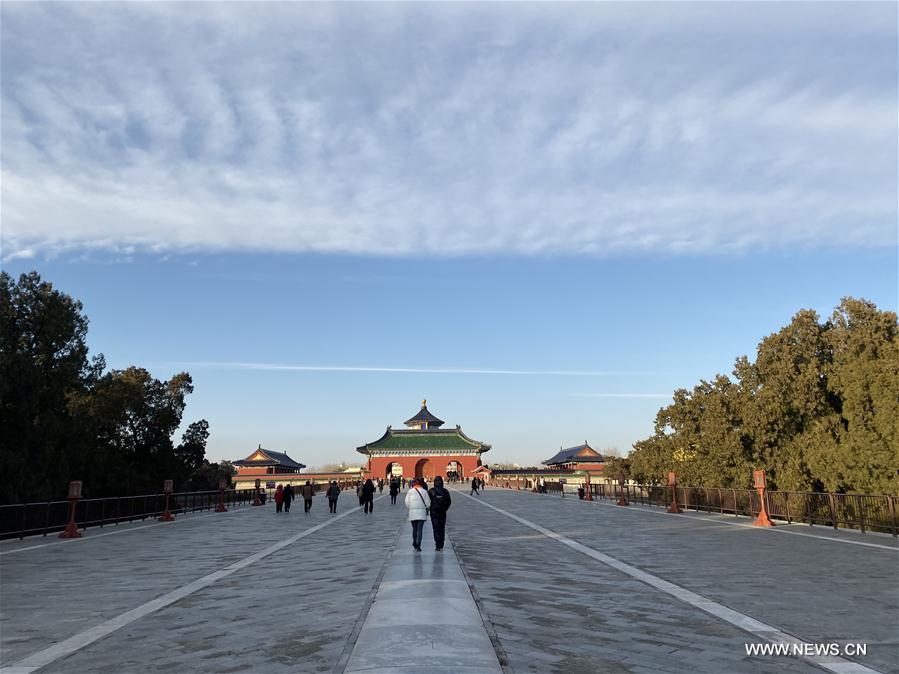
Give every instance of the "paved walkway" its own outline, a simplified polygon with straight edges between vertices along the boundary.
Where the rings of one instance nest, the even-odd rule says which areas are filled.
[[[78,541],[37,538],[0,543],[0,673],[15,672],[379,672],[396,671],[633,672],[899,672],[899,545],[890,537],[793,525],[765,531],[706,514],[669,515],[658,510],[489,488],[478,498],[456,490],[447,525],[451,543],[441,552],[412,553],[404,506],[378,498],[373,516],[361,513],[352,494],[342,494],[338,515],[328,514],[325,499],[317,497],[311,513],[276,514],[271,506],[180,518],[171,524],[138,523],[110,529],[91,529]],[[745,644],[835,644],[840,653],[826,656],[747,655]],[[857,643],[867,647],[867,655],[846,654],[843,647]]]
[[[411,548],[411,526],[401,531],[401,540],[389,560],[373,604],[357,639],[345,672],[377,674],[391,672],[412,672],[500,674],[502,669],[449,539],[441,552],[433,549],[433,534],[429,521],[425,527],[422,553]]]
[[[457,548],[516,671],[632,672],[686,671],[710,672],[821,671],[821,665],[808,659],[746,656],[744,643],[766,643],[769,639],[721,618],[720,608],[685,601],[689,593],[780,631],[784,636],[773,635],[777,643],[798,639],[813,643],[865,643],[869,655],[856,661],[876,671],[899,672],[899,636],[894,619],[899,603],[899,549],[891,537],[875,536],[865,539],[883,548],[860,547],[835,540],[779,535],[773,531],[709,521],[705,515],[678,517],[646,508],[617,506],[501,489],[487,489],[481,497],[455,499],[461,510],[455,516],[482,522]],[[646,579],[636,578],[609,564],[617,562],[648,574]],[[597,553],[607,561],[600,561],[561,542],[560,537]],[[831,671],[863,671],[845,660],[833,662]],[[671,593],[649,585],[647,581],[672,584]],[[549,626],[563,626],[567,639],[561,639]],[[511,518],[506,513],[521,517],[547,534]]]

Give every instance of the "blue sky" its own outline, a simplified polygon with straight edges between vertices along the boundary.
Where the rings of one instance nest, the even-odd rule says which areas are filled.
[[[140,363],[162,377],[187,368],[197,384],[185,418],[211,421],[210,458],[240,458],[259,442],[311,465],[354,457],[353,449],[413,414],[423,396],[440,418],[495,446],[488,459],[535,462],[582,440],[623,451],[651,432],[654,413],[674,389],[729,370],[734,359],[807,306],[827,315],[845,294],[897,309],[896,5],[891,3],[391,4],[196,3],[190,4],[3,3],[2,11],[2,266],[13,274],[33,268],[82,301],[91,320],[90,345],[116,367]]]

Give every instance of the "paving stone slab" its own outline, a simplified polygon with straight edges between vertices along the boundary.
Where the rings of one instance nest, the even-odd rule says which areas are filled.
[[[736,526],[722,522],[721,516],[695,512],[686,517],[667,515],[664,510],[642,506],[618,507],[608,502],[590,502],[513,490],[493,489],[484,494],[489,502],[595,549],[813,643],[867,643],[868,655],[856,661],[884,672],[899,672],[899,635],[895,618],[899,613],[899,550],[892,536],[843,531],[836,541],[804,535],[788,535],[748,526]],[[874,548],[841,541],[872,543],[886,548]],[[827,529],[817,527],[819,535],[831,536]],[[808,525],[792,525],[808,530]]]
[[[362,610],[378,572],[406,512],[387,506],[372,516],[356,512],[255,564],[144,618],[39,671],[43,672],[98,672],[112,674],[164,671],[193,672],[325,672],[333,669]],[[273,510],[259,508],[228,527],[226,539],[235,549],[227,558],[262,547],[253,540],[278,540],[330,519],[325,502],[317,502],[308,516],[301,511],[276,515]],[[137,550],[137,542],[127,541],[131,556],[123,554],[115,569],[126,577],[126,557],[137,563],[146,555],[159,555],[173,566],[193,548],[209,558],[223,532],[213,526],[204,535],[193,534],[188,545],[167,546],[159,533],[141,541],[148,549]],[[55,619],[41,628],[30,647],[50,644],[73,629],[84,627],[84,615],[73,624]],[[108,606],[100,578],[91,587],[97,603]],[[173,578],[160,574],[166,581],[157,584],[157,594],[171,585]],[[84,558],[85,574],[102,576],[102,570],[93,569]],[[5,600],[3,606],[4,638],[9,633]],[[203,574],[196,571],[177,576],[177,582]],[[127,607],[132,608],[144,595],[133,596]],[[109,616],[108,609],[93,617],[95,621]],[[82,594],[83,603],[91,604],[92,599]],[[4,566],[15,554],[0,559]],[[175,536],[175,528],[165,532],[165,536]],[[153,552],[154,547],[166,549],[167,553]]]
[[[792,658],[768,659],[746,657],[743,644],[752,640],[750,635],[619,572],[594,561],[546,537],[525,535],[525,526],[463,497],[454,500],[456,523],[477,521],[477,526],[454,538],[456,548],[515,672],[650,672],[654,671],[707,673],[713,674],[770,671],[793,672],[819,672],[818,668]],[[503,508],[516,507],[517,497],[504,495],[502,490],[488,490],[483,497]],[[533,514],[524,500],[515,512],[528,519]],[[554,522],[559,529],[568,529],[564,517]]]
[[[345,671],[351,673],[379,670],[430,672],[437,668],[446,668],[452,671],[479,671],[501,674],[502,670],[470,589],[448,539],[444,550],[434,551],[431,526],[426,522],[421,551],[412,550],[408,540],[401,541],[391,556],[371,608],[356,641]]]
[[[448,531],[466,573],[449,548],[435,554],[428,529],[423,553],[412,555],[404,506],[381,499],[373,516],[360,513],[349,496],[340,500],[340,511],[352,514],[246,567],[141,618],[39,672],[306,672],[331,671],[354,646],[371,644],[387,655],[365,658],[364,672],[496,672],[496,656],[481,617],[485,615],[515,672],[666,672],[725,673],[821,671],[793,657],[746,657],[744,645],[758,640],[744,631],[491,510],[459,494],[449,512]],[[656,509],[615,506],[500,489],[486,489],[479,498],[598,551],[810,642],[867,643],[868,656],[857,661],[883,672],[899,672],[899,556],[892,538],[796,525],[786,534],[732,525],[717,515],[668,516]],[[312,513],[275,514],[270,506],[183,517],[170,524],[139,523],[88,531],[80,542],[38,538],[0,543],[0,666],[10,664],[331,519],[324,499],[316,498]],[[487,664],[467,652],[449,667],[445,661],[461,649],[448,647],[454,638],[485,644],[495,660]],[[443,611],[439,628],[409,618],[435,612]],[[471,611],[471,581],[482,612]],[[368,605],[375,589],[386,602]],[[372,619],[371,630],[360,629],[364,615]],[[387,555],[391,560],[375,587]]]

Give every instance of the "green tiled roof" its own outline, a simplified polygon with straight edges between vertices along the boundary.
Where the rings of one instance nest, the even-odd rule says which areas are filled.
[[[465,450],[479,449],[486,452],[490,446],[467,437],[459,430],[423,431],[417,432],[413,431],[388,429],[386,433],[379,439],[358,448],[361,453],[365,453],[369,450],[448,450],[456,449]]]
[[[422,448],[445,449],[468,449],[479,446],[475,443],[466,442],[459,434],[418,434],[402,435],[392,434],[381,441],[369,444],[369,448],[386,449],[413,449]]]

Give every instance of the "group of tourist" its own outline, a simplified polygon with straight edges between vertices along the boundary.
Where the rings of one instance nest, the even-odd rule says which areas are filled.
[[[442,477],[438,476],[434,478],[434,487],[427,489],[424,480],[418,477],[412,480],[411,487],[405,497],[405,504],[408,511],[408,516],[412,526],[413,548],[417,551],[421,551],[424,524],[430,515],[435,545],[435,550],[442,550],[445,542],[445,536],[446,514],[451,505],[451,494],[444,486]]]
[[[364,508],[364,512],[368,514],[373,512],[373,506],[374,494],[376,487],[374,483],[371,479],[367,479],[365,482],[358,485],[356,491],[360,506]]]
[[[409,490],[405,498],[405,504],[412,527],[413,548],[420,552],[425,521],[430,518],[434,536],[435,550],[442,550],[445,543],[446,514],[451,505],[451,493],[445,488],[442,476],[436,476],[434,480],[434,486],[429,489],[424,478],[414,478],[408,481]],[[375,491],[382,492],[384,488],[384,480],[367,479],[356,488],[359,503],[365,514],[373,514],[373,504]],[[295,493],[293,486],[279,484],[275,490],[274,499],[276,506],[276,513],[289,512]],[[331,481],[325,491],[329,504],[329,513],[336,513],[338,499],[341,489],[336,481]],[[392,505],[396,503],[397,495],[407,484],[407,479],[394,476],[389,481],[388,489]],[[304,510],[307,514],[311,511],[312,501],[315,489],[310,480],[298,490],[304,501]],[[476,477],[471,480],[472,493],[478,493],[483,482]]]
[[[285,512],[290,512],[290,508],[295,496],[294,489],[291,484],[283,485],[279,484],[276,489],[274,496],[274,500],[276,505],[276,513]],[[309,480],[306,484],[299,489],[300,493],[304,500],[304,512],[308,514],[311,509],[312,499],[314,492],[314,487]]]
[[[471,490],[469,495],[480,495],[480,489],[484,486],[484,482],[478,477],[474,477],[471,479],[470,486]]]

